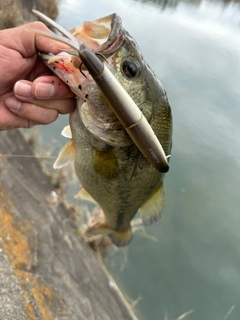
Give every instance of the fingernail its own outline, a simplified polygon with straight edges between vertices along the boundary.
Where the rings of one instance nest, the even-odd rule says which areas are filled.
[[[31,93],[32,88],[30,84],[19,81],[15,84],[14,91],[15,95],[18,95],[23,97],[30,98],[32,97],[32,91]]]
[[[55,92],[55,88],[53,84],[49,83],[39,83],[36,85],[35,94],[36,98],[41,99],[47,99],[51,98],[54,94]]]
[[[10,109],[14,111],[20,110],[19,109],[21,105],[21,101],[17,100],[16,98],[10,97],[6,99],[5,102],[6,106]]]

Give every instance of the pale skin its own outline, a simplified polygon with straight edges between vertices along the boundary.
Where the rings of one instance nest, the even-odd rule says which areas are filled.
[[[6,130],[16,128],[29,128],[38,124],[48,124],[56,120],[59,114],[65,114],[73,112],[75,105],[74,94],[70,91],[69,87],[53,74],[42,61],[38,54],[39,51],[57,53],[65,48],[64,45],[29,31],[29,29],[36,29],[51,32],[42,22],[33,22],[14,28],[0,31],[0,130]]]

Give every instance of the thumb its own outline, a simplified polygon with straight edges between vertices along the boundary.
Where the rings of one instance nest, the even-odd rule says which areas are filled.
[[[21,80],[17,82],[14,87],[14,95],[19,98],[27,98],[46,99],[59,100],[74,97],[75,95],[64,82],[59,79],[58,77],[53,75],[54,76],[42,76],[36,79],[32,82],[25,80]]]

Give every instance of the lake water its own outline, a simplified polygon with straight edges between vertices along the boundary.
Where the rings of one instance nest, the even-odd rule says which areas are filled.
[[[174,122],[173,147],[169,173],[165,176],[165,209],[160,222],[146,228],[148,234],[158,239],[158,243],[144,237],[141,232],[136,232],[132,242],[128,248],[128,259],[124,269],[120,269],[124,260],[124,250],[119,250],[105,262],[118,284],[130,301],[141,298],[135,309],[137,316],[145,320],[171,319],[175,319],[186,311],[195,310],[188,319],[201,320],[240,320],[240,148],[240,3],[231,1],[156,1],[62,0],[57,22],[69,29],[80,24],[85,20],[92,20],[116,12],[121,16],[124,26],[138,42],[147,60],[161,81],[167,92],[172,109]],[[65,140],[58,135],[68,120],[66,116],[61,116],[57,122],[42,129],[43,138],[49,140],[49,136],[63,144]],[[230,309],[229,316],[225,316]]]

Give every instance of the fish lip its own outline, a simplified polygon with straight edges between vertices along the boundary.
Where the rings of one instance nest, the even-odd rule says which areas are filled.
[[[96,48],[92,48],[89,46],[93,51],[94,53],[102,55],[107,58],[114,54],[121,46],[124,40],[125,31],[122,26],[122,21],[120,17],[115,13],[114,13],[106,17],[98,19],[92,22],[93,23],[91,32],[95,29],[94,23],[101,23],[106,25],[107,30],[110,23],[110,29],[109,34],[105,35],[107,36],[106,41],[101,44]],[[32,10],[40,19],[49,24],[63,35],[60,36],[56,34],[53,36],[44,32],[39,32],[39,30],[32,29],[30,30],[36,34],[41,34],[56,40],[64,43],[68,45],[73,49],[71,52],[65,51],[72,55],[78,56],[79,51],[81,43],[74,32],[70,32],[62,27],[42,13],[36,10]],[[87,24],[89,22],[84,22],[81,26],[83,32],[84,24]],[[90,39],[95,37],[89,36],[87,33],[84,35]],[[94,40],[98,41],[102,38],[97,36]],[[76,31],[80,28],[77,26]],[[102,20],[105,19],[104,22],[99,20]]]
[[[93,52],[98,55],[98,58],[102,61],[106,60],[112,56],[119,50],[123,43],[125,38],[125,31],[122,25],[122,21],[120,17],[115,13],[105,17],[111,19],[111,26],[110,31],[106,40],[106,41],[101,44],[96,48],[92,49]],[[79,55],[76,49],[76,45],[75,45],[70,38],[69,45],[74,49],[70,50],[66,50],[58,54],[55,55],[51,53],[41,52],[40,53],[41,56],[46,63],[49,59],[49,63],[53,59],[58,59],[62,54],[64,52],[67,54],[74,56],[80,60],[79,65],[82,61],[79,59]],[[84,41],[79,43],[79,50],[82,44],[84,45]],[[56,24],[52,26],[56,29]],[[80,33],[81,35],[81,30]]]
[[[120,17],[115,13],[112,14],[111,28],[110,32],[106,41],[96,49],[92,51],[96,53],[100,53],[104,55],[106,57],[108,57],[114,54],[121,46],[124,40],[124,30],[122,26],[122,21]]]

